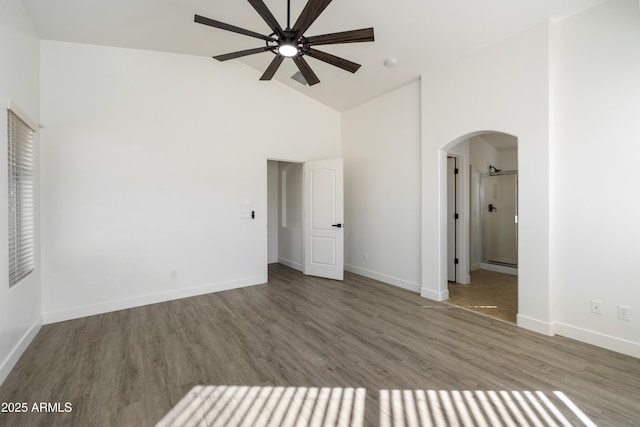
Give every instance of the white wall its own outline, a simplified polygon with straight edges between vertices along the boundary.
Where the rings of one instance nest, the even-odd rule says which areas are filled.
[[[5,107],[7,98],[11,99],[35,123],[39,123],[39,40],[34,28],[19,0],[0,0],[0,103],[3,107],[0,113],[0,211],[0,381],[2,383],[41,326],[40,248],[39,205],[39,133],[34,136],[35,153],[34,158],[36,218],[35,248],[36,252],[36,264],[34,272],[10,289],[8,282],[8,255],[7,154],[7,115]]]
[[[640,14],[638,0],[615,0],[558,23],[554,29],[553,80],[555,121],[552,156],[552,282],[555,300],[553,312],[558,333],[640,357],[640,274],[638,270],[640,233],[640,224],[637,220],[640,204],[639,190],[640,170],[635,163],[640,157]],[[619,304],[632,307],[632,321],[617,320],[617,308]],[[602,315],[590,314],[591,299],[602,301]]]
[[[278,262],[300,271],[303,271],[303,207],[302,203],[303,191],[303,163],[279,162],[278,171],[279,201],[278,205],[279,211],[278,238],[279,243],[278,250]]]
[[[470,160],[473,171],[482,174],[480,175],[489,173],[489,166],[492,165],[499,169],[503,169],[503,167],[500,163],[499,158],[499,151],[487,142],[480,136],[476,136],[469,140],[470,152]]]
[[[415,82],[343,113],[342,118],[342,155],[344,159],[345,184],[345,269],[360,274],[416,291],[420,289],[420,83]]]
[[[446,193],[446,151],[462,140],[490,131],[507,133],[518,138],[520,200],[519,235],[519,325],[545,333],[551,333],[550,293],[549,286],[549,202],[548,198],[549,178],[549,85],[548,68],[549,46],[548,25],[542,24],[458,61],[424,72],[422,78],[422,296],[442,301],[448,297],[446,277]]]
[[[499,160],[498,159],[499,169],[506,171],[512,171],[518,169],[517,156],[517,148],[512,149],[499,150],[498,154]]]
[[[267,250],[267,158],[317,159],[337,157],[340,152],[340,114],[276,82],[259,82],[259,73],[235,61],[223,63],[202,57],[57,42],[41,41],[41,120],[46,128],[42,133],[42,272],[44,321],[50,322],[191,295],[265,282]],[[296,119],[285,128],[277,126],[277,111],[296,111]],[[256,210],[256,220],[240,218],[241,211]],[[178,276],[171,280],[169,271],[175,270]]]

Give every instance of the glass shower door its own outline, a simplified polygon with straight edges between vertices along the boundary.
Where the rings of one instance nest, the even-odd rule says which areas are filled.
[[[517,172],[502,172],[497,174],[484,175],[482,188],[484,197],[484,262],[517,267]]]

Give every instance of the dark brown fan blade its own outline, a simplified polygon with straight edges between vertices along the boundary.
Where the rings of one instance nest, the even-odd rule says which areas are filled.
[[[275,33],[280,37],[284,36],[284,32],[278,22],[262,0],[248,0],[248,1],[263,19],[273,31]]]
[[[303,53],[312,57],[345,70],[354,73],[361,67],[361,65],[325,52],[320,51],[310,48],[303,49]]]
[[[260,80],[271,80],[282,63],[284,59],[284,56],[277,54],[264,73],[261,77]]]
[[[308,64],[305,59],[301,56],[297,56],[292,58],[305,79],[310,86],[314,85],[320,82],[320,81]]]
[[[260,53],[275,49],[272,47],[267,46],[263,47],[245,50],[224,54],[212,57],[220,61],[225,61],[237,58],[254,54]]]
[[[304,39],[304,45],[315,45],[338,44],[362,42],[370,42],[374,41],[374,28],[365,28],[363,29],[353,30],[308,37]]]
[[[228,24],[208,18],[195,14],[194,18],[194,22],[225,30],[269,41],[277,41],[273,38],[265,35]]]
[[[309,0],[297,20],[292,29],[296,36],[296,38],[301,36],[313,23],[324,10],[331,2],[333,0]]]

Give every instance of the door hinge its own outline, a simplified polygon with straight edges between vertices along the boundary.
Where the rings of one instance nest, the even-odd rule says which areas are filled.
[[[457,174],[455,175],[459,174],[459,169],[458,168],[454,168],[454,174]]]
[[[457,264],[459,263],[459,259],[457,258],[454,259],[454,264],[458,265]]]
[[[457,213],[454,214],[454,218],[455,220],[459,219],[459,214]]]

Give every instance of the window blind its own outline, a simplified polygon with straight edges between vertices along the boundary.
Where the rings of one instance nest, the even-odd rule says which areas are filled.
[[[26,276],[33,271],[35,263],[34,238],[34,185],[33,162],[33,138],[34,130],[12,110],[8,109],[8,175],[9,237],[9,287],[13,286]]]

